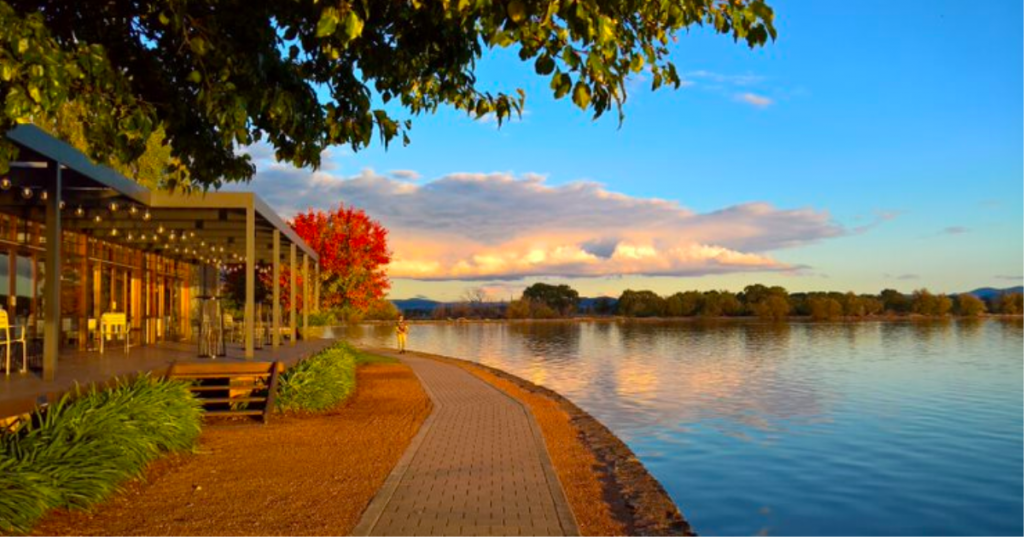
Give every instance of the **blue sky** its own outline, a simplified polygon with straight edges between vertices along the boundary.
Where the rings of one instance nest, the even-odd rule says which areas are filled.
[[[1020,284],[1024,256],[1022,166],[1022,8],[1019,2],[1000,1],[965,5],[952,2],[774,2],[779,40],[756,51],[700,28],[680,36],[671,56],[689,85],[679,90],[649,91],[649,81],[635,80],[621,127],[612,113],[595,122],[566,99],[553,101],[546,82],[509,50],[487,54],[478,75],[489,88],[528,92],[524,119],[501,128],[451,111],[415,118],[411,146],[374,147],[356,154],[333,149],[322,171],[288,170],[256,155],[260,171],[252,186],[283,212],[340,201],[358,204],[390,226],[396,256],[409,262],[397,268],[392,297],[457,298],[467,286],[483,286],[505,296],[535,280],[567,281],[586,294],[616,294],[627,286],[659,290],[725,288],[737,290],[754,281],[781,284],[792,290],[829,289],[874,292],[886,287],[960,291],[984,285],[1005,287]],[[549,236],[506,230],[516,240],[501,240],[501,222],[486,222],[487,233],[463,236],[451,230],[460,210],[482,209],[511,226],[517,219],[503,215],[517,203],[545,213],[573,204],[574,196],[630,230],[587,234],[583,224],[561,229],[571,216],[552,220]],[[686,251],[677,262],[656,264],[599,262],[584,266],[566,247],[607,241],[624,247],[651,244],[657,254]],[[699,217],[745,204],[764,204],[738,222],[722,217],[708,228]],[[679,213],[655,220],[634,214],[660,211],[654,199],[668,201]],[[727,249],[728,262],[715,251],[694,262],[695,245]],[[440,199],[452,201],[450,210],[409,215]],[[546,254],[544,268],[525,270],[519,259]],[[581,182],[603,185],[580,196],[568,188]],[[740,225],[757,228],[757,240],[734,233]],[[674,243],[672,228],[701,239]],[[477,204],[500,194],[507,205]],[[608,192],[624,196],[604,208]],[[660,226],[658,234],[644,235],[646,225]],[[307,194],[287,196],[286,184]],[[446,250],[430,261],[431,248]],[[559,199],[555,206],[534,199]],[[779,228],[784,238],[770,237]]]

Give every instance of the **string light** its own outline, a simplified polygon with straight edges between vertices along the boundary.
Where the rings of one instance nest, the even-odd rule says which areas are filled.
[[[138,207],[132,204],[129,208],[129,212],[130,216],[135,217],[138,213]]]
[[[41,192],[40,199],[40,200],[45,202],[46,201],[48,200],[48,191],[44,190]]]
[[[103,220],[102,219],[101,215],[97,214],[94,217],[94,221],[97,223],[99,223]]]
[[[162,224],[160,225],[159,225],[156,231],[157,234],[163,234],[165,230],[165,229]]]
[[[66,206],[66,202],[62,200],[61,200],[59,204],[59,210],[64,210]]]
[[[110,236],[113,237],[117,237],[119,233],[117,228],[113,228],[110,233]]]
[[[0,190],[7,191],[13,186],[11,181],[9,177],[5,176],[0,181]]]
[[[148,221],[151,220],[151,214],[148,209],[143,213],[143,219],[144,221]]]
[[[119,207],[117,203],[115,201],[111,201],[108,206],[108,208],[111,212],[115,212],[117,211]]]
[[[85,212],[84,208],[80,205],[75,209],[74,213],[76,217],[83,217],[85,216]]]
[[[24,199],[29,200],[27,199],[33,198],[32,197],[34,193],[33,191],[30,187],[26,186],[21,189],[21,195]]]

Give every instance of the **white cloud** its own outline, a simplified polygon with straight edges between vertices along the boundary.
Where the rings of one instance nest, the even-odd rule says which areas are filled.
[[[500,281],[535,276],[698,275],[745,271],[793,271],[803,268],[778,261],[769,255],[774,251],[846,234],[847,230],[833,222],[827,212],[807,208],[783,210],[766,203],[746,203],[707,213],[695,213],[674,201],[634,197],[609,191],[598,183],[578,182],[555,186],[539,175],[456,173],[428,182],[415,184],[376,174],[368,169],[349,177],[266,164],[249,185],[285,216],[308,208],[325,209],[343,202],[363,208],[387,227],[394,256],[390,276],[430,280],[481,280]]]
[[[415,181],[421,178],[421,175],[417,172],[413,170],[392,170],[387,173],[394,178],[404,180]]]
[[[756,107],[759,108],[765,108],[773,104],[774,102],[771,98],[750,92],[746,92],[737,95],[736,98],[741,101]]]

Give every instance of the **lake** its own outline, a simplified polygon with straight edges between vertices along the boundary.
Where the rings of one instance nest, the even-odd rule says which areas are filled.
[[[698,533],[709,535],[746,534],[846,535],[941,534],[1021,535],[1024,530],[1022,483],[1024,443],[1024,325],[1018,320],[919,322],[795,323],[779,325],[749,321],[715,322],[568,322],[411,325],[410,349],[464,358],[497,367],[559,392],[606,424],[628,445],[669,492]],[[351,341],[374,345],[394,345],[393,327],[364,325],[345,329]]]

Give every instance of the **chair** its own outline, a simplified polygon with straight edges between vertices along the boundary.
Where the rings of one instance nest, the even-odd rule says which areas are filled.
[[[232,315],[225,313],[223,316],[223,328],[226,335],[226,340],[233,343],[236,342],[235,338],[236,332],[238,328],[234,320]]]
[[[23,363],[21,373],[27,372],[27,344],[26,339],[27,327],[21,327],[21,333],[19,338],[12,338],[12,331],[16,331],[18,327],[10,325],[9,318],[6,310],[0,309],[0,333],[4,333],[4,339],[0,344],[5,346],[6,355],[5,374],[9,376],[11,369],[11,345],[18,343],[22,344],[23,354]]]
[[[129,339],[127,327],[127,317],[125,313],[112,313],[106,313],[101,315],[100,326],[100,353],[104,353],[104,345],[105,341],[119,335],[124,339],[124,349],[127,354],[129,351]]]

